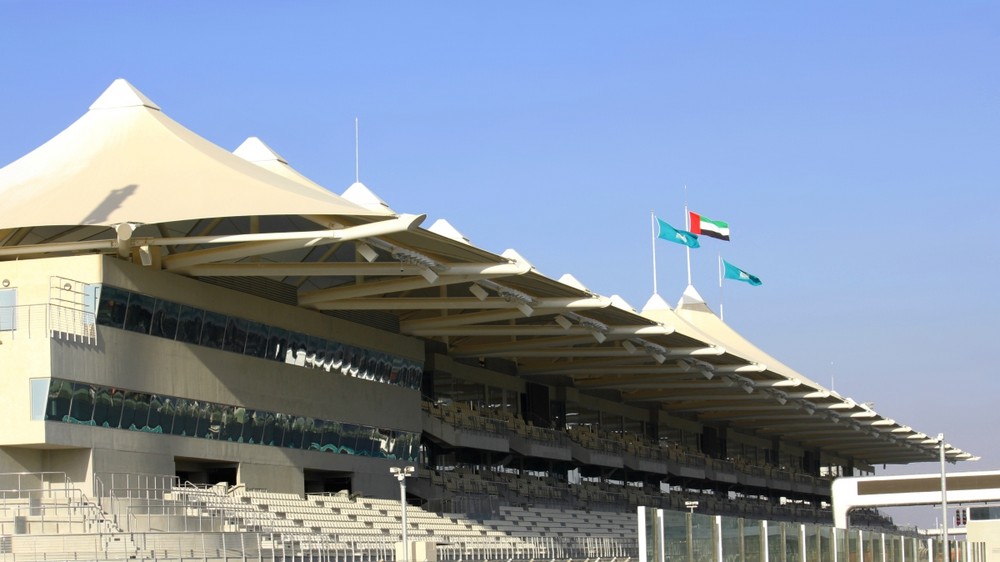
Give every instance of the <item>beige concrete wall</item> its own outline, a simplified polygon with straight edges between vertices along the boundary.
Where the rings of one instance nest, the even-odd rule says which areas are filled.
[[[31,420],[30,388],[32,379],[37,378],[47,379],[49,375],[50,353],[50,340],[45,337],[8,339],[4,337],[3,343],[0,347],[0,423],[4,427],[0,434],[0,446],[13,444],[28,445],[45,443],[44,422]]]
[[[985,543],[986,549],[986,561],[991,562],[1000,561],[1000,520],[981,520],[979,521],[969,521],[966,528],[967,533],[966,538],[966,542],[978,542]]]
[[[98,255],[0,262],[0,283],[6,281],[7,289],[16,289],[19,314],[16,332],[0,332],[0,421],[5,429],[0,432],[0,444],[37,445],[45,442],[44,422],[30,420],[30,380],[34,378],[48,378],[50,374],[50,337],[46,328],[48,317],[46,306],[50,300],[50,295],[60,293],[51,288],[53,276],[83,282],[95,282],[100,279],[101,259]],[[28,312],[28,305],[37,305]]]
[[[38,449],[32,449],[16,447],[0,447],[0,473],[33,472],[39,472],[43,470],[43,451]]]
[[[304,483],[303,472],[300,467],[285,465],[264,464],[247,459],[240,463],[237,476],[238,483],[250,488],[261,488],[276,492],[304,494]]]

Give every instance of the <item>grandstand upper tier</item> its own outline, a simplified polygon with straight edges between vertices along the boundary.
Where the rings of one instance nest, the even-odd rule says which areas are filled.
[[[303,176],[257,138],[230,153],[184,128],[125,80],[117,80],[70,127],[0,171],[0,405],[0,472],[61,471],[96,495],[109,473],[169,475],[195,483],[225,482],[278,493],[361,492],[369,497],[394,498],[399,486],[387,469],[404,463],[418,466],[410,494],[444,510],[496,513],[496,504],[548,503],[568,508],[654,504],[678,507],[676,499],[703,493],[702,510],[808,504],[820,509],[829,499],[829,478],[873,471],[873,465],[936,461],[940,442],[822,386],[767,355],[724,324],[690,286],[675,309],[655,295],[642,311],[587,289],[571,276],[548,278],[514,250],[499,255],[476,247],[444,220],[424,229],[424,215],[401,215],[360,182],[339,196]],[[968,460],[970,454],[945,444],[948,461]]]

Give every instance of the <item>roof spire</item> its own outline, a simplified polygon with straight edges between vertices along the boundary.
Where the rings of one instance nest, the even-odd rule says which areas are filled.
[[[118,78],[97,98],[89,108],[90,110],[105,109],[114,109],[130,107],[139,107],[143,106],[155,110],[160,111],[160,107],[124,79]]]

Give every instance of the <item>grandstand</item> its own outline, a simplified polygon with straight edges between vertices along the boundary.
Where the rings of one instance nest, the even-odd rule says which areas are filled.
[[[513,249],[498,255],[475,246],[444,220],[423,228],[424,215],[400,214],[359,182],[339,196],[303,176],[258,139],[251,138],[231,154],[168,118],[154,102],[123,80],[116,81],[66,130],[0,171],[0,421],[0,553],[22,559],[300,557],[354,561],[394,559],[403,523],[399,484],[389,468],[415,466],[406,490],[408,538],[441,560],[636,557],[637,506],[778,521],[829,523],[830,481],[840,475],[872,474],[876,465],[937,461],[938,441],[814,382],[763,352],[723,323],[690,286],[673,309],[655,294],[640,312],[616,297],[595,294],[570,275],[550,279]],[[971,455],[945,444],[948,461],[963,461]]]

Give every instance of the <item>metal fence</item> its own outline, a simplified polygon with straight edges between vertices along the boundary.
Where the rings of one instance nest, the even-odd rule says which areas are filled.
[[[639,525],[639,562],[946,562],[943,552],[948,551],[947,562],[986,562],[985,543],[949,541],[947,546],[939,539],[858,529],[840,529],[824,525],[724,517],[640,507],[638,511]]]

